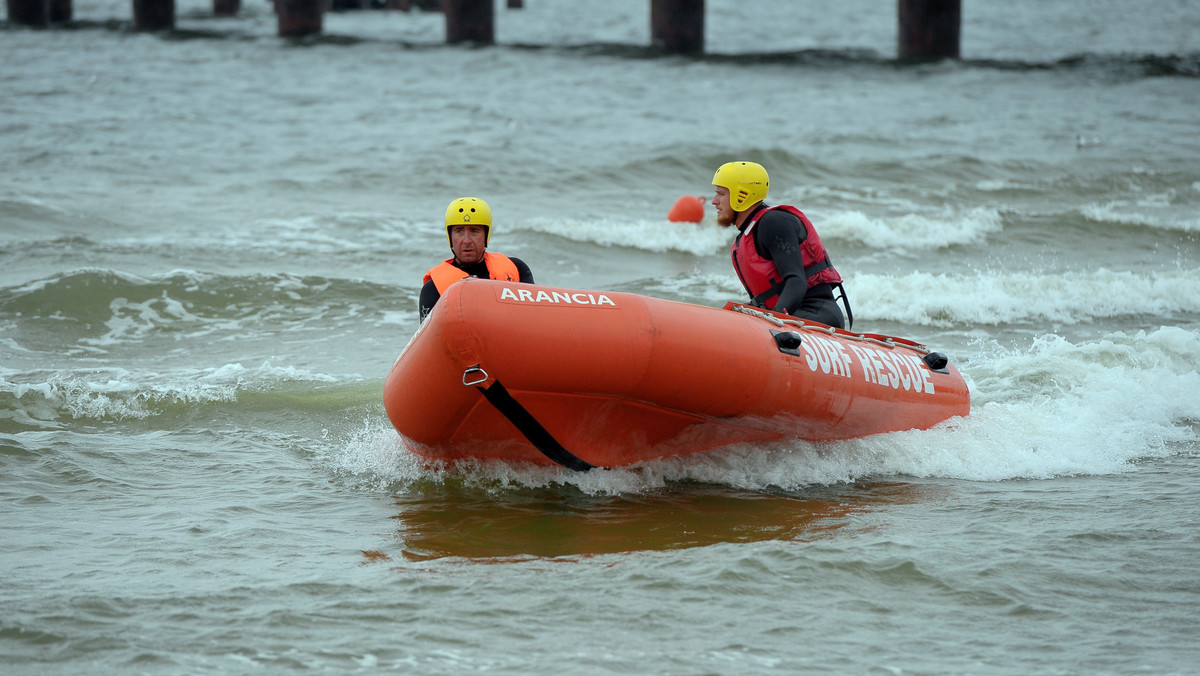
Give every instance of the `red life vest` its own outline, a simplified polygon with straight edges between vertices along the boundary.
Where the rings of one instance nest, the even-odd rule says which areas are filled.
[[[758,252],[754,243],[753,229],[762,216],[773,210],[780,209],[797,216],[808,233],[800,248],[808,288],[824,283],[837,284],[842,282],[840,275],[833,267],[826,250],[812,224],[802,212],[793,206],[781,205],[764,209],[754,216],[738,238],[731,244],[731,256],[734,268],[744,286],[754,301],[763,302],[768,309],[773,309],[784,284],[781,276],[773,261],[762,257]]]
[[[444,261],[427,272],[423,279],[423,284],[433,279],[439,295],[443,293],[451,284],[469,276],[465,271],[453,265],[453,258]],[[487,267],[490,280],[519,281],[520,277],[518,269],[511,259],[501,254],[489,252],[484,252],[484,261]]]

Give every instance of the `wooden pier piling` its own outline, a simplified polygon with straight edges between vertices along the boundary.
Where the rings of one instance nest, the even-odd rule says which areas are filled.
[[[495,12],[493,0],[441,0],[446,22],[446,42],[451,44],[465,42],[473,42],[492,45],[495,41]]]
[[[215,16],[235,16],[240,12],[241,0],[213,0],[213,11]]]
[[[52,24],[70,22],[73,17],[73,7],[72,0],[49,0],[49,22]]]
[[[133,8],[134,30],[145,31],[171,30],[175,28],[175,0],[133,0]]]
[[[414,8],[419,10],[432,12],[437,11],[441,11],[440,0],[387,0],[386,6],[390,9],[397,9],[401,11],[408,12]]]
[[[704,49],[704,23],[705,5],[704,0],[651,0],[651,36],[652,46],[674,53],[702,53]]]
[[[898,34],[898,59],[903,60],[933,60],[947,58],[960,58],[961,0],[898,0],[899,29]]]
[[[324,0],[275,0],[275,9],[277,17],[277,32],[279,37],[285,37],[296,38],[321,33],[323,26],[323,10]]]
[[[52,24],[63,23],[71,21],[73,17],[73,11],[72,0],[6,0],[7,21],[13,24],[34,27],[46,27]]]
[[[46,27],[49,22],[49,5],[48,0],[7,0],[6,5],[8,22],[17,25],[36,27]]]
[[[924,61],[959,57],[962,16],[962,0],[897,0],[898,26],[897,54],[900,61]],[[414,8],[426,11],[442,11],[445,16],[446,43],[470,42],[489,45],[495,43],[495,0],[344,0],[357,8],[383,6],[408,12]],[[698,54],[705,52],[705,0],[650,0],[651,46],[671,53]],[[273,0],[280,37],[302,37],[323,32],[323,12],[335,0]],[[8,22],[15,25],[43,27],[72,20],[72,0],[6,0]],[[175,0],[132,0],[134,31],[171,30],[175,28]],[[243,0],[213,0],[213,13],[217,16],[232,16],[240,12]],[[524,8],[524,0],[505,0],[509,9]]]

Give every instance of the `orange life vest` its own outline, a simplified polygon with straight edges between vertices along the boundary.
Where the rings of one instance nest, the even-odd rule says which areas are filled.
[[[440,295],[453,283],[468,277],[467,272],[453,265],[453,257],[430,269],[424,276],[423,283],[433,280]],[[519,281],[520,277],[518,269],[511,259],[501,254],[489,252],[484,252],[484,261],[487,267],[490,279],[506,281]]]

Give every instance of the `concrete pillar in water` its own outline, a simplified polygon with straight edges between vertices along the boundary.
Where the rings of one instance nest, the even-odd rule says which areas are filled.
[[[7,0],[6,4],[8,21],[13,24],[27,26],[43,27],[49,24],[49,5],[48,0]]]
[[[221,16],[236,16],[240,10],[241,0],[213,0],[213,9],[214,15]]]
[[[49,0],[49,21],[52,23],[59,23],[72,21],[73,16],[73,9],[72,0]]]
[[[898,58],[902,60],[926,60],[946,58],[958,58],[960,54],[961,0],[898,0],[899,31],[898,44]]]
[[[279,37],[303,37],[308,35],[321,33],[323,26],[323,0],[276,0],[275,5],[277,16],[277,30]]]
[[[495,40],[495,13],[493,0],[443,0],[442,7],[446,21],[446,43],[473,42],[492,44]]]
[[[134,29],[140,31],[146,31],[169,30],[175,28],[175,0],[133,0],[133,9]]]
[[[704,0],[651,0],[651,39],[652,45],[673,53],[702,53],[704,49]]]

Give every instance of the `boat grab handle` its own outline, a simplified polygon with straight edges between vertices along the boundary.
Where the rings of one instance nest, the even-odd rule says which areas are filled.
[[[487,381],[489,377],[487,373],[480,366],[476,365],[465,370],[463,374],[463,386],[475,386]],[[468,381],[468,378],[475,374],[479,374],[482,376],[477,379]]]

